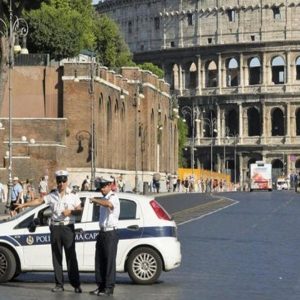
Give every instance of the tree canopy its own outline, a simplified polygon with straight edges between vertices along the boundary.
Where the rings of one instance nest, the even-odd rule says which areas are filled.
[[[148,70],[152,72],[153,74],[157,75],[160,79],[164,78],[164,71],[160,68],[152,63],[147,62],[145,63],[137,65],[143,70]]]

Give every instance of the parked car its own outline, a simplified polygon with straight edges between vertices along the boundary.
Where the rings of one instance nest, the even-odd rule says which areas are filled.
[[[280,178],[277,178],[276,186],[277,190],[288,190],[290,187],[290,183],[289,179],[285,178],[284,178],[278,177]]]
[[[169,271],[179,266],[181,262],[181,249],[177,234],[177,226],[168,213],[153,198],[129,193],[119,193],[121,207],[118,230],[120,238],[117,255],[117,272],[127,272],[134,283],[142,284],[152,284],[158,279],[162,271]],[[0,282],[6,282],[18,276],[21,272],[38,271],[49,271],[53,270],[50,244],[49,219],[51,212],[46,203],[39,206],[27,208],[16,216],[0,223]],[[98,218],[99,207],[89,202],[89,198],[96,195],[94,192],[78,192],[83,208],[82,214],[78,216],[75,224],[76,236],[76,249],[80,272],[94,272],[95,241],[99,230]]]

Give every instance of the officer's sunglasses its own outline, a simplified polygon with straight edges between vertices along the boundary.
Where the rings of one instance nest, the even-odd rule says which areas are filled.
[[[63,176],[61,177],[57,177],[56,180],[57,184],[62,183],[68,182],[67,181],[67,177]]]

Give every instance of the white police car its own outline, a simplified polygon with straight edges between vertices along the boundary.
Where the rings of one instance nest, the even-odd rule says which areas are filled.
[[[117,257],[117,272],[127,272],[134,283],[142,284],[152,284],[159,278],[162,270],[169,271],[179,266],[181,262],[181,254],[180,243],[177,237],[177,228],[175,223],[168,214],[153,198],[127,193],[119,193],[121,209],[118,228],[119,238]],[[21,272],[38,271],[53,271],[48,220],[50,211],[47,205],[43,205],[28,208],[14,217],[0,223],[0,282],[6,282],[18,276]],[[80,272],[94,272],[95,240],[99,230],[98,219],[99,208],[87,200],[96,193],[90,192],[79,192],[83,208],[82,215],[78,216],[75,226],[76,230],[76,249]]]

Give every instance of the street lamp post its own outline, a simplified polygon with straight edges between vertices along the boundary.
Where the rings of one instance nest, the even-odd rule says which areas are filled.
[[[139,152],[138,148],[139,136],[139,126],[140,126],[139,122],[140,100],[144,98],[143,91],[143,86],[141,82],[137,80],[136,85],[136,89],[134,97],[134,101],[133,105],[135,108],[135,192],[137,193],[139,192],[138,183],[138,166]]]
[[[226,127],[226,139],[228,139],[229,140],[231,136],[234,140],[234,184],[236,187],[237,177],[237,173],[236,169],[237,165],[237,145],[239,137],[239,135],[238,133],[232,134],[229,133],[229,128]]]
[[[192,174],[194,174],[194,168],[195,160],[194,156],[195,140],[195,123],[199,122],[198,115],[199,117],[199,111],[198,107],[195,107],[194,102],[192,106],[193,107],[187,106],[182,107],[181,112],[184,118],[184,121],[186,121],[186,116],[189,116],[190,118],[190,123],[192,131],[192,136],[191,143],[190,147],[191,163]]]
[[[94,187],[96,170],[95,159],[96,152],[95,149],[95,109],[94,84],[95,68],[94,57],[92,54],[90,69],[90,86],[89,90],[91,105],[91,189],[95,188]]]
[[[8,114],[9,126],[9,137],[8,150],[9,154],[8,175],[8,186],[7,207],[9,207],[11,202],[12,188],[13,183],[12,182],[12,148],[13,144],[12,137],[12,119],[13,101],[12,96],[13,98],[12,92],[13,88],[12,79],[12,71],[14,64],[14,52],[15,42],[15,37],[21,37],[25,39],[28,33],[28,25],[24,18],[18,18],[17,16],[13,16],[12,5],[12,0],[10,0],[9,7],[9,26],[8,26],[4,20],[0,18],[0,25],[2,25],[2,29],[0,29],[0,35],[5,36],[8,40],[8,68],[9,66],[8,73],[8,79],[9,101],[9,110]],[[9,27],[9,31],[8,32],[8,27]]]
[[[211,111],[210,118],[203,118],[200,120],[209,127],[210,137],[211,137],[210,154],[210,168],[211,174],[213,171],[213,149],[214,133],[218,132],[217,131],[217,119],[212,117],[212,113]],[[225,154],[225,149],[224,152]]]

